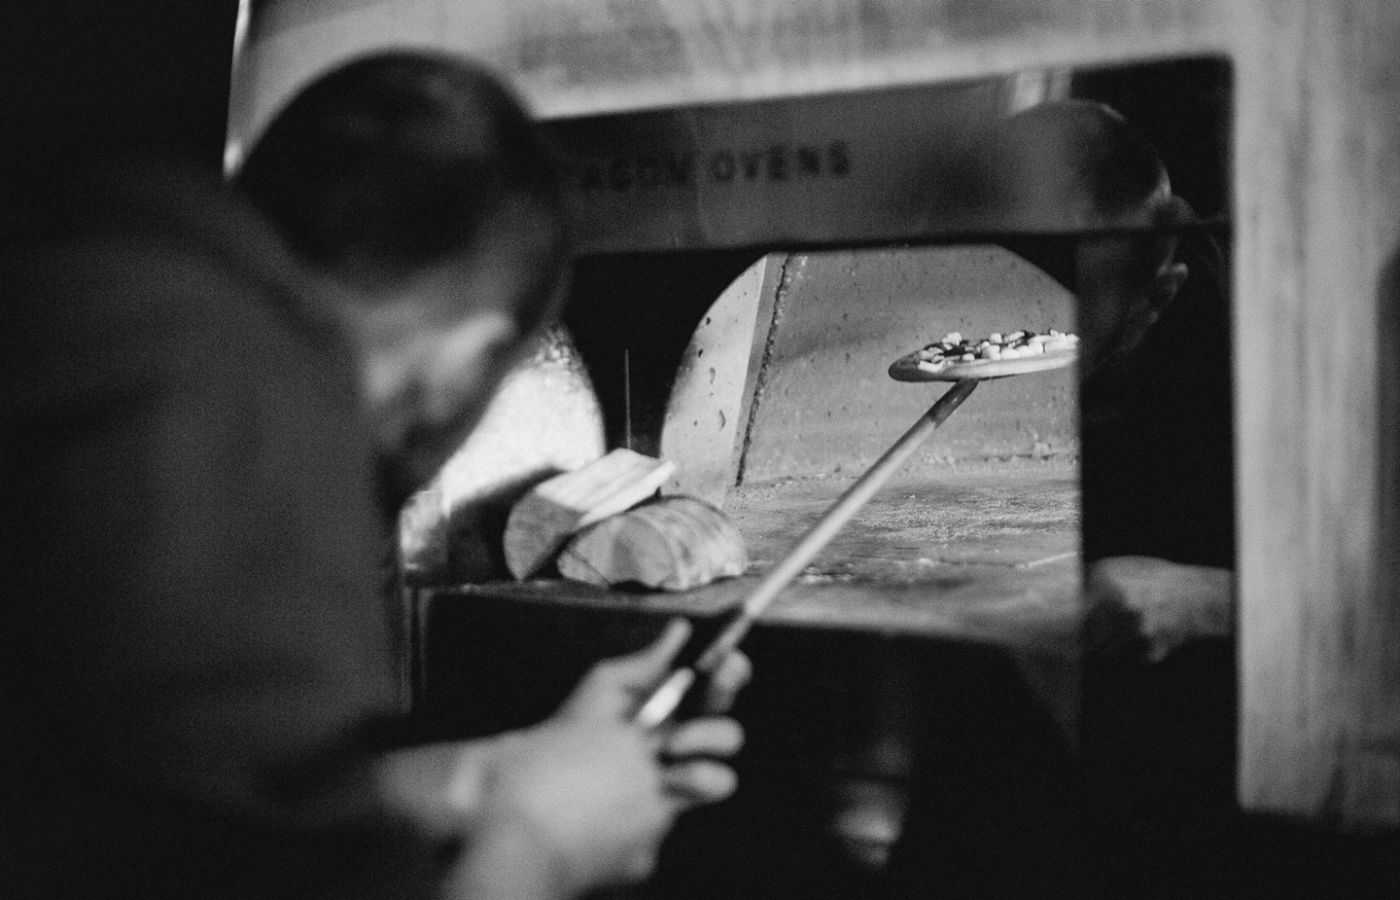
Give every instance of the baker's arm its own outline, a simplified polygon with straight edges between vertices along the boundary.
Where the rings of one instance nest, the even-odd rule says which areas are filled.
[[[479,898],[518,897],[549,898],[577,896],[587,890],[639,881],[651,873],[659,847],[677,815],[695,805],[717,802],[734,791],[735,775],[724,760],[737,751],[743,736],[736,722],[715,714],[686,722],[662,732],[647,732],[631,724],[630,715],[650,687],[662,677],[690,630],[684,622],[675,622],[647,649],[595,665],[554,717],[533,727],[476,741],[438,744],[388,753],[379,766],[380,787],[390,804],[443,834],[460,836],[461,853],[450,875],[449,896]],[[735,653],[717,675],[710,697],[710,712],[724,711],[748,677],[748,659]]]

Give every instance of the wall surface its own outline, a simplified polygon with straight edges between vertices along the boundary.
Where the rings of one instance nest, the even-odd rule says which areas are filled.
[[[393,45],[461,50],[506,73],[541,116],[570,116],[686,103],[818,93],[969,76],[1084,59],[1123,59],[1223,44],[1219,3],[1208,0],[784,0],[659,0],[623,4],[610,0],[308,0],[263,0],[258,6],[235,85],[231,129],[234,142],[247,141],[302,82],[327,66],[353,55]]]
[[[23,233],[33,226],[29,211],[52,200],[45,187],[46,173],[102,155],[149,147],[186,154],[213,171],[219,164],[229,110],[229,81],[237,0],[146,0],[140,3],[100,3],[48,0],[42,3],[8,2],[0,6],[0,197],[0,235]]]
[[[298,85],[331,62],[373,47],[408,44],[465,50],[508,74],[540,115],[561,116],[723,99],[770,97],[955,78],[1073,62],[1144,58],[1186,52],[1225,52],[1235,61],[1235,322],[1240,521],[1241,801],[1251,810],[1298,814],[1355,825],[1400,822],[1400,602],[1395,559],[1398,493],[1394,475],[1396,370],[1388,361],[1394,340],[1377,325],[1393,319],[1394,296],[1381,288],[1382,272],[1400,238],[1400,6],[1389,0],[731,0],[644,3],[415,0],[282,2],[263,2],[235,81],[232,142],[245,142]]]

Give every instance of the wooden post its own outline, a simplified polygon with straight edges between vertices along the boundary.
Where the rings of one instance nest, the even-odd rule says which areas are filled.
[[[1400,235],[1400,9],[1386,0],[1283,4],[1258,0],[1245,9],[1237,73],[1237,265],[1236,336],[1240,522],[1240,797],[1245,808],[1292,813],[1362,825],[1400,822],[1400,596],[1394,574],[1396,486],[1379,482],[1397,448],[1394,414],[1376,415],[1381,398],[1395,399],[1394,334],[1379,330],[1395,297],[1382,297],[1381,272]]]

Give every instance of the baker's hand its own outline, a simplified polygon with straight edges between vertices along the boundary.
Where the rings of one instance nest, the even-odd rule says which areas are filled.
[[[635,882],[646,878],[654,868],[656,854],[676,815],[677,805],[665,787],[652,739],[628,723],[550,720],[541,725],[493,738],[490,758],[484,770],[464,852],[456,868],[447,896],[479,898],[516,897],[549,898],[577,896],[592,890]]]
[[[706,715],[658,729],[654,736],[657,752],[663,763],[663,783],[682,808],[721,801],[732,794],[737,784],[733,770],[724,761],[738,751],[743,739],[742,728],[732,719],[723,716],[751,675],[751,662],[740,652],[729,653],[706,687],[703,708]],[[683,618],[672,621],[654,643],[636,653],[600,662],[586,675],[556,715],[565,719],[618,721],[629,719],[650,693],[669,673],[673,660],[691,634],[691,626]]]
[[[740,748],[743,732],[734,720],[714,714],[650,732],[631,722],[637,706],[666,673],[691,630],[686,622],[671,623],[658,640],[640,652],[596,664],[554,716],[537,726],[488,740],[486,758],[462,756],[468,789],[461,807],[474,810],[468,847],[454,873],[449,896],[564,896],[645,879],[653,870],[658,850],[678,814],[694,805],[719,801],[733,793],[737,780],[726,760]],[[709,710],[725,710],[749,676],[749,660],[735,653],[717,674],[707,698]]]
[[[1159,558],[1140,556],[1118,556],[1096,560],[1087,567],[1085,583],[1088,605],[1085,627],[1086,650],[1095,657],[1145,656],[1149,661],[1158,662],[1183,645],[1201,639],[1232,639],[1235,630],[1234,573],[1228,569],[1182,564]]]

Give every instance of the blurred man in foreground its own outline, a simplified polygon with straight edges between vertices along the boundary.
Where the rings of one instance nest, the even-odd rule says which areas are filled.
[[[52,203],[41,235],[0,254],[0,284],[11,320],[0,338],[0,445],[6,597],[0,635],[0,800],[6,807],[0,890],[7,897],[565,897],[646,877],[675,815],[731,793],[739,726],[717,715],[649,734],[630,724],[630,714],[685,640],[686,626],[673,624],[648,650],[595,667],[555,716],[534,727],[476,742],[415,745],[396,701],[381,564],[391,506],[461,440],[526,336],[556,312],[568,244],[548,152],[518,103],[485,73],[451,60],[404,54],[365,58],[323,77],[282,111],[242,167],[238,194],[173,160],[107,160]],[[724,708],[747,675],[739,656],[717,678],[710,707]]]

